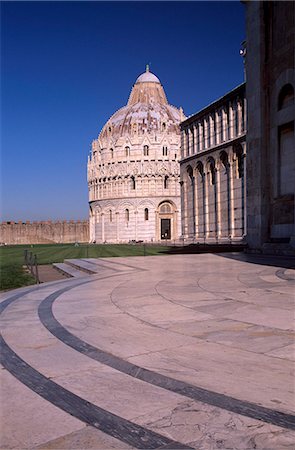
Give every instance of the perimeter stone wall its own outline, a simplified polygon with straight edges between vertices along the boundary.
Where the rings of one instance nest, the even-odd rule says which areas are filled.
[[[85,242],[89,242],[89,220],[79,221],[70,220],[72,221],[37,221],[32,222],[28,221],[24,222],[4,222],[0,223],[0,243],[9,245],[14,244],[40,244]]]

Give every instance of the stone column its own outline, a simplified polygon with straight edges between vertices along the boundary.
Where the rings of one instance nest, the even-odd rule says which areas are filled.
[[[210,147],[212,147],[214,146],[216,142],[214,132],[214,120],[212,115],[210,113],[209,118],[209,127],[210,143]]]
[[[187,192],[186,183],[183,181],[180,182],[181,186],[181,201],[182,209],[181,207],[182,221],[182,233],[184,239],[187,235],[187,213],[186,215],[188,205],[187,204]]]
[[[198,138],[197,134],[198,130],[195,125],[194,123],[193,126],[193,138],[194,146],[193,144],[192,154],[196,154],[197,152],[197,144]]]
[[[203,150],[204,146],[203,139],[203,127],[201,121],[198,123],[199,135],[199,152]]]
[[[195,136],[194,133],[194,128],[192,125],[190,128],[190,145],[189,154],[192,155],[194,154]]]
[[[228,117],[225,108],[223,107],[221,112],[222,114],[222,125],[223,123],[222,130],[222,139],[223,141],[227,141],[228,139]]]
[[[195,214],[195,238],[197,237],[198,233],[199,222],[198,207],[198,181],[197,183],[198,177],[197,179],[198,174],[194,171],[194,188]]]
[[[230,239],[234,237],[234,209],[234,196],[233,179],[234,175],[233,171],[234,163],[233,156],[231,153],[231,157],[229,154],[229,211],[230,219],[229,217],[230,228],[229,233],[230,233],[229,237]]]
[[[237,118],[238,124],[237,131],[238,129],[238,134],[239,136],[242,132],[242,109],[241,100],[239,99],[237,103]]]
[[[221,219],[220,200],[220,188],[221,190],[220,181],[220,164],[219,162],[218,169],[216,171],[215,193],[215,198],[216,206],[215,204],[216,222],[216,236],[217,240],[220,238],[221,234]]]
[[[199,134],[199,124],[197,121],[195,124],[195,153],[198,153],[199,151],[199,143],[200,139]]]
[[[185,156],[189,156],[190,152],[190,132],[189,127],[186,131],[186,151]]]
[[[193,224],[193,237],[195,240],[196,232],[196,217],[195,198],[195,178],[193,175],[191,178],[192,200],[192,206]]]
[[[138,240],[138,236],[137,223],[137,218],[138,212],[136,211],[134,211],[135,219],[135,238],[136,242]]]
[[[208,188],[208,173],[205,172],[203,176],[204,180],[203,179],[204,198],[204,204],[203,208],[204,212],[204,243],[206,239],[207,239],[209,230],[208,223],[209,225],[209,207]]]
[[[183,159],[185,154],[185,149],[184,147],[185,143],[184,145],[185,139],[185,131],[183,130],[181,130],[181,159]]]
[[[221,143],[220,128],[220,117],[217,109],[215,112],[215,125],[216,123],[215,130],[216,131],[215,138],[215,144],[218,145]]]
[[[204,149],[207,149],[208,147],[208,121],[206,117],[204,120],[204,124],[205,136]]]
[[[178,229],[179,229],[178,225],[179,217],[179,212],[177,209],[174,213],[174,234],[172,238],[174,241],[179,238],[179,234]]]
[[[246,143],[244,143],[243,146],[243,170],[242,189],[242,196],[243,214],[243,236],[247,236],[247,195],[246,176],[246,154],[245,149]]]
[[[233,105],[231,101],[229,104],[229,139],[233,139],[234,135],[234,114]]]
[[[119,227],[120,229],[119,224],[119,212],[117,212],[115,213],[116,221],[116,241],[119,242]]]
[[[105,226],[104,228],[105,224],[104,222],[105,218],[105,214],[103,212],[101,215],[101,238],[102,244],[105,240]]]

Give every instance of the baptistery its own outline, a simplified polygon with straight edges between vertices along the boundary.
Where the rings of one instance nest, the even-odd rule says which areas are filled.
[[[118,243],[138,241],[148,242],[171,241],[179,239],[181,226],[180,207],[179,163],[180,153],[180,133],[179,124],[185,117],[181,108],[176,108],[168,103],[164,89],[159,79],[152,73],[147,65],[146,72],[138,77],[131,91],[127,105],[115,112],[102,129],[97,139],[93,140],[88,162],[88,177],[90,221],[90,241],[98,243]]]

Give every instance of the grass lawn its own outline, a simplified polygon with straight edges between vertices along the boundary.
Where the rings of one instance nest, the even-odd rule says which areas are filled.
[[[28,285],[35,282],[31,276],[25,273],[22,267],[24,263],[24,250],[27,249],[37,256],[38,264],[51,264],[55,262],[62,262],[66,259],[75,258],[86,258],[132,256],[144,256],[144,249],[143,245],[119,244],[91,245],[81,244],[77,247],[73,244],[37,244],[35,245],[26,245],[6,246],[0,247],[0,290],[10,289]],[[169,247],[152,245],[153,246],[146,246],[146,255],[153,255],[162,254],[169,249]]]

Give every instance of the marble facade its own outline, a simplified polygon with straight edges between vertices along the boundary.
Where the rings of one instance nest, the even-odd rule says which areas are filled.
[[[182,237],[185,242],[215,243],[222,242],[239,242],[244,238],[246,230],[245,184],[246,172],[246,113],[245,84],[242,84],[221,98],[199,112],[191,116],[181,123],[181,159],[180,164],[181,186],[182,222]]]
[[[148,70],[138,77],[132,89],[127,105],[117,111],[107,122],[97,139],[93,141],[91,152],[88,162],[88,176],[90,219],[90,241],[116,243],[135,241],[153,242],[178,239],[180,232],[180,196],[179,175],[180,137],[179,122],[185,118],[181,109],[169,105],[163,88],[158,78]]]

